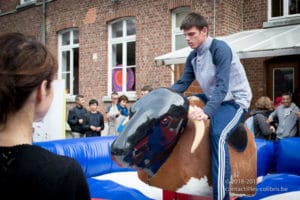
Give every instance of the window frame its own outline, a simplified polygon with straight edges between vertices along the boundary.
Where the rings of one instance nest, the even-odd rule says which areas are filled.
[[[136,19],[135,17],[124,17],[119,19],[111,21],[108,25],[108,87],[107,94],[110,95],[113,89],[112,81],[113,59],[113,45],[118,44],[122,44],[122,66],[123,64],[122,71],[123,69],[122,78],[122,83],[123,87],[121,92],[120,90],[119,93],[121,93],[126,94],[129,98],[130,99],[136,99],[136,90],[131,91],[127,91],[125,86],[123,85],[126,85],[127,77],[127,71],[125,71],[129,68],[135,68],[136,70],[136,63],[133,65],[128,66],[127,63],[127,44],[130,42],[135,42],[135,46],[136,44],[136,34],[127,36],[126,31],[127,31],[127,27],[126,20],[131,19],[129,20],[134,20],[136,24]],[[112,25],[115,23],[119,22],[122,21],[122,29],[123,33],[122,37],[112,38]],[[135,80],[134,79],[136,85],[136,78]],[[136,29],[136,25],[135,26],[135,31]]]
[[[176,16],[178,13],[187,12],[187,13],[191,12],[191,8],[186,6],[184,7],[180,7],[172,10],[171,13],[171,36],[172,40],[171,43],[172,52],[176,51],[176,36],[179,35],[184,35],[184,34],[182,30],[180,30],[180,27],[176,27]],[[179,69],[177,65],[171,65],[171,76],[172,84],[177,80],[176,78],[180,72],[178,69]],[[188,46],[187,44],[186,42],[186,46]]]
[[[294,91],[295,87],[295,68],[292,66],[287,66],[283,67],[274,67],[272,70],[272,80],[273,90],[272,92],[273,96],[274,101],[276,97],[279,96],[285,92],[290,92],[292,93]],[[292,86],[291,90],[287,90],[279,91],[281,92],[277,95],[274,94],[278,91],[275,91],[277,85],[281,85],[283,83],[276,83],[276,79],[275,74],[276,74],[276,70],[284,71],[288,70],[292,71]]]
[[[274,77],[275,70],[292,70],[293,72],[293,86],[292,90],[300,86],[300,80],[296,77],[299,77],[300,73],[300,71],[299,67],[300,63],[297,59],[296,57],[287,57],[282,59],[275,58],[270,60],[266,62],[266,77],[267,95],[275,100],[275,75]],[[289,91],[292,92],[294,91]]]
[[[172,14],[171,27],[172,33],[171,32],[172,36],[171,35],[172,39],[172,52],[176,50],[176,36],[180,35],[184,35],[182,29],[181,31],[179,27],[176,27],[176,15],[180,13],[187,12],[187,13],[191,12],[191,9],[192,8],[184,6],[186,7],[175,8],[177,9],[172,10],[171,14]],[[187,47],[187,44],[186,45]]]
[[[272,21],[281,20],[285,19],[296,18],[300,17],[300,13],[298,14],[294,14],[290,15],[288,14],[289,6],[289,0],[283,0],[283,16],[272,17],[272,0],[268,0],[268,21]]]
[[[58,71],[58,79],[63,79],[62,73],[67,73],[67,71],[63,72],[62,70],[63,60],[63,55],[62,57],[63,52],[69,51],[70,53],[70,58],[69,56],[70,62],[70,67],[69,71],[70,75],[70,81],[69,85],[70,85],[69,91],[67,94],[67,101],[74,101],[77,94],[74,94],[74,86],[73,82],[74,76],[74,49],[77,48],[78,48],[78,52],[79,50],[80,42],[76,43],[73,43],[74,33],[74,31],[78,31],[78,38],[79,36],[79,28],[69,28],[58,32],[58,66],[59,64]],[[67,33],[68,31],[70,34],[70,44],[66,45],[62,45],[62,38],[63,34]],[[65,84],[66,85],[67,85],[66,81]],[[78,76],[79,78],[79,73]]]
[[[29,4],[37,3],[36,2],[36,0],[26,0],[28,1],[24,0],[20,0],[20,5]]]

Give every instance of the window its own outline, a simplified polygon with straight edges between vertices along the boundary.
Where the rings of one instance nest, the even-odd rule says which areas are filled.
[[[274,84],[273,92],[274,96],[273,99],[275,99],[277,97],[282,95],[282,93],[287,92],[291,92],[291,94],[294,90],[294,68],[290,68],[289,67],[285,68],[274,68],[273,71],[273,86]]]
[[[187,47],[187,43],[183,34],[183,32],[184,31],[180,30],[180,26],[183,20],[188,13],[191,12],[191,11],[189,7],[181,7],[183,8],[178,8],[172,11],[172,51],[174,51],[182,48]]]
[[[110,91],[124,92],[129,93],[135,91],[135,85],[136,57],[135,51],[136,43],[136,35],[135,18],[124,18],[117,20],[110,23],[108,28],[109,32],[109,74],[110,79],[108,88],[109,87]]]
[[[185,17],[191,10],[189,7],[182,7],[172,10],[172,51],[175,51],[182,48],[187,47],[187,43],[184,36],[183,32],[180,28],[182,22]],[[178,65],[171,65],[172,71],[174,71],[171,75],[172,79],[172,83],[173,83],[178,80],[178,79],[182,72],[182,65],[181,67]]]
[[[289,56],[285,57],[279,57],[271,59],[266,62],[267,72],[266,70],[267,76],[266,78],[267,82],[267,93],[269,97],[273,98],[274,101],[277,97],[282,95],[282,93],[287,92],[293,93],[294,92],[296,88],[300,87],[300,81],[298,77],[300,76],[299,65],[300,67],[300,62],[297,56]]]
[[[36,3],[36,0],[21,0],[20,3],[21,5],[24,4]]]
[[[29,7],[35,6],[36,2],[36,0],[20,0],[20,4],[16,6],[17,11],[18,10],[21,10],[27,8],[31,8]]]
[[[279,18],[291,16],[296,16],[294,15],[300,16],[300,0],[269,0],[268,2],[270,10],[269,13],[269,18]]]
[[[79,33],[78,29],[70,29],[59,32],[58,38],[59,58],[59,79],[64,79],[65,81],[67,94],[71,95],[75,95],[78,94],[79,84]]]

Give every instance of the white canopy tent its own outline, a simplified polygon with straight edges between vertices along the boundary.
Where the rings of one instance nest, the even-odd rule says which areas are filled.
[[[258,29],[246,31],[239,32],[234,34],[217,38],[227,42],[237,53],[241,59],[248,58],[268,57],[300,54],[300,24],[296,25],[293,25],[262,29]],[[186,58],[192,49],[189,47],[187,47],[182,49],[169,53],[156,57],[155,61],[158,66],[163,65],[180,64],[185,63]]]

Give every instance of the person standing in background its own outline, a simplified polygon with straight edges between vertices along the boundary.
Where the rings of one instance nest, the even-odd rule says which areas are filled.
[[[127,105],[128,101],[129,101],[127,96],[125,95],[121,95],[119,98],[118,102],[117,107],[119,111],[121,116],[124,117],[130,116],[129,115],[129,111],[127,107]]]
[[[104,119],[102,113],[99,112],[98,109],[99,102],[95,99],[91,99],[89,102],[89,110],[86,115],[84,122],[85,135],[86,137],[101,136],[101,131],[104,130]]]
[[[279,140],[280,139],[288,137],[294,137],[297,133],[297,122],[299,119],[300,115],[300,111],[299,107],[297,107],[295,103],[292,102],[292,98],[291,93],[287,92],[282,94],[281,103],[270,115],[267,122],[271,123],[273,122],[275,117],[277,117],[278,121],[278,126],[276,130],[276,136]]]
[[[255,109],[251,111],[250,116],[251,117],[253,117],[253,124],[254,134],[256,138],[266,139],[267,140],[271,140],[275,139],[275,126],[268,123],[267,120],[269,116],[274,110],[274,105],[272,101],[269,97],[265,96],[261,96],[256,102],[255,105]]]
[[[118,120],[120,115],[120,111],[118,109],[117,105],[119,97],[118,93],[116,92],[112,92],[111,97],[111,101],[112,99],[111,105],[108,105],[106,108],[106,115],[108,122],[108,135],[118,135],[117,129],[119,120]]]
[[[84,124],[84,119],[87,112],[86,108],[84,108],[84,96],[79,94],[75,97],[76,104],[73,108],[69,110],[68,116],[68,120],[67,121],[72,131],[72,137],[75,138],[79,138],[84,137],[85,131],[83,126]]]
[[[20,33],[7,33],[0,36],[0,78],[1,82],[0,87],[0,177],[1,199],[19,200],[19,199],[42,200],[91,200],[86,178],[81,167],[78,162],[71,158],[55,154],[43,148],[32,144],[33,136],[33,131],[32,124],[42,120],[48,111],[53,98],[53,80],[57,72],[57,63],[53,55],[48,51],[44,45],[37,41],[26,37]]]
[[[127,96],[125,95],[121,95],[119,98],[118,102],[117,107],[120,113],[120,115],[118,125],[117,132],[120,133],[121,133],[124,127],[129,119],[129,111],[127,107],[127,105],[128,101],[129,101]]]

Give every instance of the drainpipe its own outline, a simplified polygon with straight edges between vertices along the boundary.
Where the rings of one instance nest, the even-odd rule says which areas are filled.
[[[215,37],[216,33],[216,5],[214,4],[216,4],[215,0],[214,0],[213,4],[214,16],[213,20],[214,18],[213,22],[214,32],[213,33],[213,37]]]
[[[44,44],[45,46],[46,42],[46,19],[45,21],[46,15],[46,0],[42,0],[42,15],[41,30],[41,40],[42,44]]]

